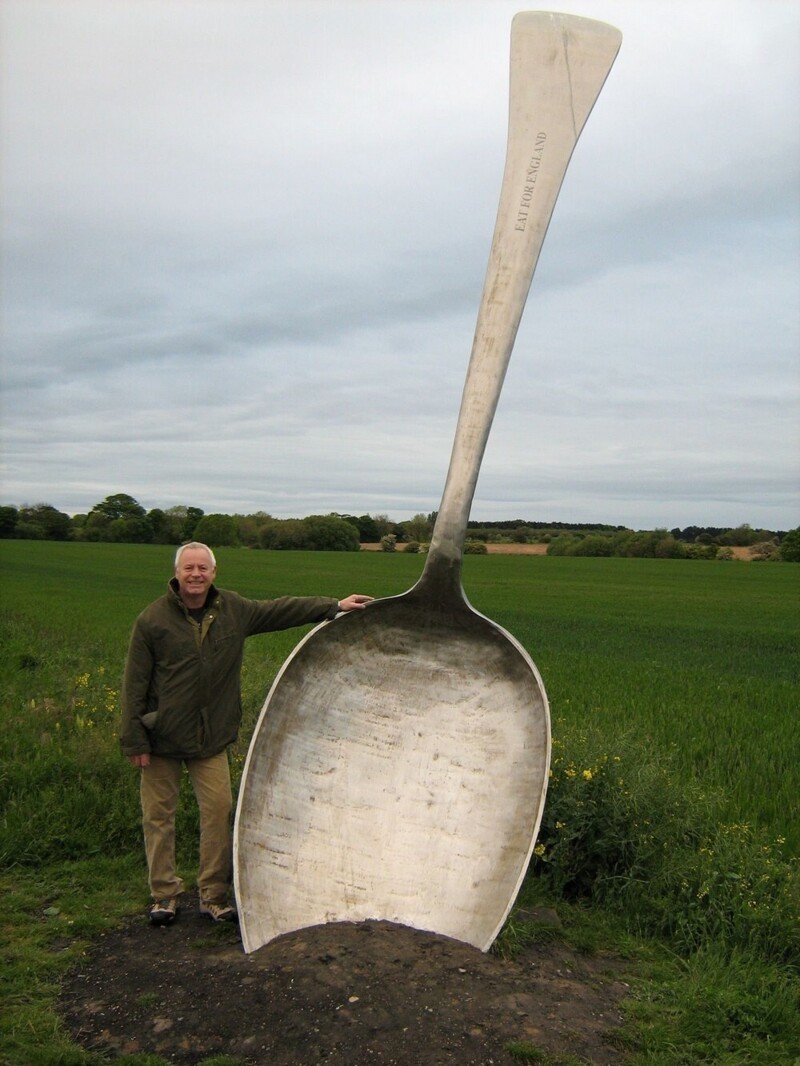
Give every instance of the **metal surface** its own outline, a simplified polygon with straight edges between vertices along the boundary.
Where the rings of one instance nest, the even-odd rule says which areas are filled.
[[[284,932],[329,921],[381,919],[438,932],[487,949],[507,916],[527,867],[543,810],[550,750],[549,714],[543,683],[531,659],[514,638],[468,605],[461,584],[463,542],[478,472],[535,265],[572,150],[618,51],[621,35],[606,24],[564,15],[525,13],[513,19],[508,150],[495,232],[448,476],[425,568],[414,589],[318,627],[300,643],[275,680],[255,730],[241,784],[234,837],[235,882],[245,951],[252,951]]]

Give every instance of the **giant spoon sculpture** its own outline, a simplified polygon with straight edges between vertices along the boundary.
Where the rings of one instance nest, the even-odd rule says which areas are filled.
[[[282,668],[266,700],[251,743],[240,788],[234,837],[235,884],[244,948],[248,953],[288,931],[328,922],[380,919],[446,935],[487,950],[511,909],[535,843],[544,802],[550,755],[549,711],[540,673],[512,635],[470,607],[460,584],[464,538],[479,469],[537,259],[571,154],[620,47],[621,33],[606,24],[568,15],[537,12],[517,14],[512,23],[508,146],[498,214],[448,475],[424,571],[414,588],[318,626],[302,640]]]

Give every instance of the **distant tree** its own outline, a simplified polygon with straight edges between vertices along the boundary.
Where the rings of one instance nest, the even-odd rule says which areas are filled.
[[[23,520],[17,522],[15,533],[15,539],[38,540],[44,539],[42,532],[41,527]]]
[[[478,528],[469,530],[471,538],[493,544],[506,544],[511,542],[511,538],[506,531],[489,528]]]
[[[303,548],[305,536],[301,519],[278,519],[272,518],[263,524],[259,531],[259,538],[260,546],[267,550],[299,550]]]
[[[790,532],[786,533],[781,542],[779,548],[779,552],[781,559],[785,562],[800,562],[800,526]]]
[[[614,546],[611,538],[602,534],[590,534],[579,541],[574,553],[583,556],[599,557],[610,556],[614,554]]]
[[[547,548],[547,556],[565,556],[570,554],[568,549],[575,543],[575,539],[571,536],[563,533],[552,539]]]
[[[186,509],[186,514],[183,537],[184,540],[198,539],[196,533],[197,525],[204,516],[204,510],[189,505]]]
[[[259,535],[262,528],[272,517],[262,511],[247,515],[237,514],[233,516],[237,524],[239,543],[249,547],[258,547],[260,543]]]
[[[258,532],[258,544],[265,550],[359,551],[360,545],[358,529],[349,518],[336,514],[310,516],[302,519],[277,519],[266,516]]]
[[[392,533],[395,527],[395,523],[390,520],[386,514],[375,514],[371,516],[377,529],[379,535],[378,539],[380,540],[388,534]]]
[[[133,515],[112,520],[106,530],[107,539],[114,542],[123,543],[152,543],[154,538],[152,525],[146,515],[137,516]]]
[[[154,543],[161,544],[176,544],[180,543],[180,538],[177,534],[173,523],[165,511],[159,508],[154,508],[147,512],[146,518],[152,530],[152,539]]]
[[[204,513],[201,509],[182,505],[175,505],[165,510],[164,512],[170,543],[178,544],[193,540],[195,527]]]
[[[118,493],[107,497],[102,501],[94,506],[91,513],[96,513],[104,516],[111,520],[133,517],[142,517],[146,516],[146,511],[130,494]]]
[[[360,546],[358,530],[352,523],[335,514],[310,516],[301,521],[303,532],[304,546],[306,550],[325,551],[358,551]]]
[[[346,513],[332,512],[338,517],[351,523],[355,528],[360,529],[359,520],[356,516]]]
[[[616,556],[627,557],[633,554],[633,545],[638,535],[633,531],[629,529],[625,529],[614,534],[612,538],[613,548],[612,554]]]
[[[209,514],[200,518],[193,530],[192,538],[202,542],[212,547],[235,546],[239,543],[237,524],[232,516],[221,514]]]
[[[523,544],[531,542],[533,532],[529,526],[521,525],[514,529],[511,533],[511,539],[514,543]]]
[[[778,544],[775,539],[758,542],[750,547],[750,557],[751,561],[777,561],[781,559]]]
[[[23,536],[28,539],[67,540],[70,534],[71,520],[69,516],[49,504],[41,503],[31,506],[24,506],[19,509],[16,531],[18,536]]]
[[[771,539],[771,535],[769,531],[753,529],[750,525],[745,523],[739,526],[734,529],[730,529],[719,537],[719,542],[724,545],[735,546],[750,546]]]
[[[104,541],[108,539],[108,530],[113,520],[105,514],[93,509],[86,517],[85,521],[82,526],[74,528],[74,535],[76,539],[94,542]]]
[[[705,560],[717,558],[720,552],[725,552],[729,553],[725,558],[733,558],[733,554],[731,548],[721,548],[715,543],[705,544],[697,542],[685,544],[685,557],[688,559],[703,559]]]
[[[19,515],[17,508],[12,506],[2,506],[0,509],[0,538],[5,539],[14,537]]]
[[[377,523],[373,517],[367,513],[358,517],[360,539],[361,543],[376,543],[380,541],[381,533]]]
[[[644,558],[704,558],[706,549],[692,545],[693,551],[689,553],[685,544],[663,529],[636,532],[622,528],[612,535],[598,532],[589,534],[561,535],[552,539],[548,546],[548,555],[637,557]]]
[[[488,553],[487,545],[483,542],[474,540],[466,540],[464,547],[464,555],[484,555]]]
[[[84,513],[79,513],[72,516],[71,522],[70,535],[73,540],[80,540],[84,539],[82,535],[83,529],[88,519],[88,515]]]
[[[267,550],[277,550],[277,525],[276,520],[272,519],[263,525],[259,530],[258,547]]]
[[[713,538],[709,531],[696,526],[685,527],[681,534],[676,534],[673,530],[673,535],[685,541],[694,543],[709,544]]]
[[[654,549],[654,556],[657,558],[686,558],[686,548],[684,544],[670,533],[666,533],[666,531],[660,531],[664,534],[656,543]]]
[[[689,543],[694,543],[709,544],[716,541],[719,536],[727,531],[718,527],[700,527],[693,525],[688,526],[681,530],[676,527],[669,532],[677,539]]]
[[[428,541],[430,538],[432,528],[427,517],[420,512],[401,524],[405,539],[421,542]]]
[[[629,531],[623,534],[618,534],[615,540],[624,545],[624,549],[613,553],[633,557],[647,558],[664,557],[673,557],[681,554],[681,548],[676,540],[664,527],[659,529],[633,532]]]
[[[187,521],[187,507],[183,505],[174,505],[164,510],[163,524],[161,528],[165,536],[169,537],[170,542],[178,544],[191,540],[191,535],[186,535]]]
[[[358,530],[360,543],[377,543],[380,539],[381,533],[375,520],[372,516],[365,514],[357,517],[347,514],[342,514],[341,517],[355,526]]]

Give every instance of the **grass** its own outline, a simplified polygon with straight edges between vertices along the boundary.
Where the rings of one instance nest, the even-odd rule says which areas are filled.
[[[797,716],[800,567],[789,565],[498,556],[466,557],[463,581],[472,605],[511,631],[529,650],[544,678],[552,708],[554,735],[552,778],[535,860],[521,895],[559,908],[567,938],[591,951],[608,940],[630,952],[641,975],[628,1005],[627,1049],[638,1063],[787,1063],[799,1056],[797,851],[800,846],[800,723]],[[98,1062],[70,1044],[51,1008],[60,975],[78,960],[85,941],[146,901],[136,784],[117,748],[118,689],[128,636],[135,614],[162,591],[171,572],[172,549],[147,546],[0,541],[3,608],[0,623],[0,862],[4,870],[4,998],[0,1058],[16,1064]],[[401,554],[280,553],[220,550],[220,583],[257,598],[283,594],[396,594],[413,585],[425,560]],[[302,634],[297,630],[248,641],[243,674],[245,729],[231,756],[237,780],[250,732],[275,671]],[[196,825],[193,803],[184,803],[179,828],[186,864],[192,863]],[[499,950],[552,934],[512,922],[500,938]],[[521,1061],[548,1061],[522,1045],[512,1052]]]
[[[553,716],[567,728],[597,730],[612,748],[619,736],[635,733],[643,749],[671,752],[684,775],[722,793],[727,817],[770,827],[796,850],[800,847],[800,768],[794,754],[800,749],[800,717],[795,713],[800,669],[797,608],[800,578],[797,567],[765,564],[707,564],[665,560],[574,560],[574,566],[560,566],[561,559],[467,559],[467,581],[482,563],[480,581],[468,589],[473,604],[509,629],[529,650],[545,679]],[[524,564],[536,572],[525,581]]]
[[[77,1050],[64,1032],[52,1005],[65,969],[78,964],[90,938],[118,923],[129,911],[144,904],[146,897],[141,881],[142,863],[138,856],[53,863],[33,869],[9,869],[0,878],[3,907],[0,991],[0,1062],[31,1066],[99,1064],[100,1059]]]

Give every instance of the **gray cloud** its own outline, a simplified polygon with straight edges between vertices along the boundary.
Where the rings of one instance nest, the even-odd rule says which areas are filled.
[[[388,513],[398,519],[437,508],[443,485],[496,209],[504,152],[510,3],[378,2],[178,2],[7,0],[2,9],[3,501],[48,501],[69,512],[85,511],[110,492],[129,491],[148,507],[187,503],[216,510],[298,515],[328,510]],[[472,515],[655,525],[750,523],[785,529],[797,524],[800,303],[798,280],[800,143],[797,8],[791,3],[587,0],[582,13],[620,25],[624,45],[572,161],[540,261],[482,470]]]

